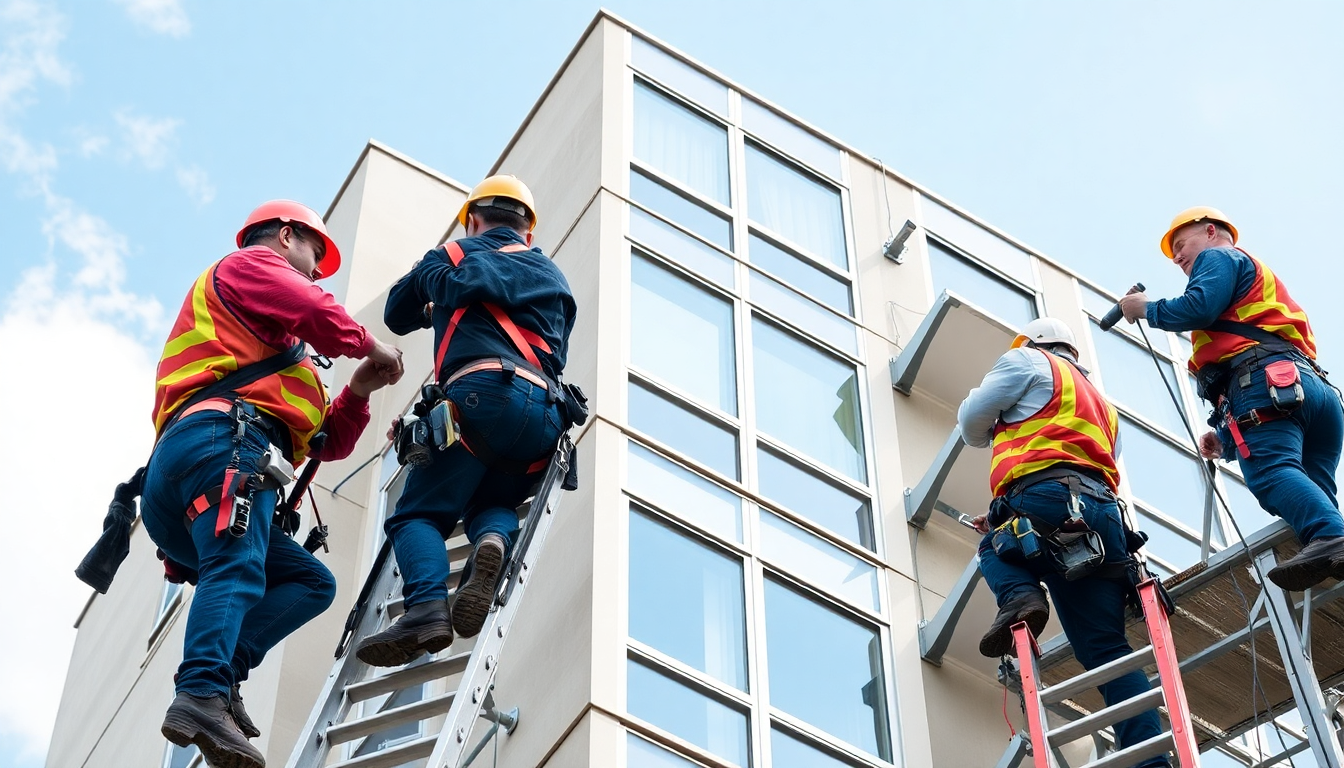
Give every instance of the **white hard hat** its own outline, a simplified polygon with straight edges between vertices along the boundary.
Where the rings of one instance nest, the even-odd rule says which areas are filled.
[[[1012,342],[1011,348],[1018,348],[1029,342],[1036,346],[1055,344],[1065,344],[1077,352],[1077,345],[1074,334],[1068,325],[1061,320],[1050,317],[1042,317],[1028,323],[1023,330]]]

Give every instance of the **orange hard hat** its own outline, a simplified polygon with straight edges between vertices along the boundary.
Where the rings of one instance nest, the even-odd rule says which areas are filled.
[[[272,200],[262,204],[251,212],[236,237],[237,246],[242,248],[244,236],[248,229],[259,223],[276,220],[286,223],[296,222],[320,234],[325,245],[324,255],[320,263],[322,276],[329,277],[337,272],[341,264],[341,256],[338,248],[328,233],[324,221],[315,211],[300,203],[288,200]]]
[[[1183,211],[1173,218],[1171,225],[1162,238],[1161,243],[1161,249],[1168,259],[1175,259],[1172,244],[1172,238],[1176,231],[1187,224],[1204,221],[1222,224],[1229,230],[1234,246],[1238,239],[1238,233],[1236,228],[1220,210],[1207,206],[1194,206]]]

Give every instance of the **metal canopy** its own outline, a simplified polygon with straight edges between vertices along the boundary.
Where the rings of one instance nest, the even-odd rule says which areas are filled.
[[[945,403],[957,404],[983,377],[1012,342],[1018,332],[1002,321],[951,291],[944,291],[938,298],[900,355],[890,363],[893,388],[909,396],[915,387]]]

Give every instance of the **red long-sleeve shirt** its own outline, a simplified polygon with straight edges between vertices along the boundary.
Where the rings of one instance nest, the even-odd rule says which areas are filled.
[[[348,314],[333,296],[297,270],[282,256],[267,246],[251,246],[240,250],[223,259],[216,271],[216,290],[230,312],[259,339],[275,349],[286,349],[301,339],[319,353],[331,357],[365,358],[375,346],[375,338]],[[370,419],[368,399],[358,396],[346,386],[334,400],[323,424],[327,442],[311,458],[338,460],[350,455]]]

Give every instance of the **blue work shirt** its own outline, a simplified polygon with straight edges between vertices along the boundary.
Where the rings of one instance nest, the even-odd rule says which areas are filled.
[[[1196,258],[1183,295],[1172,299],[1160,299],[1147,303],[1146,318],[1150,326],[1169,331],[1188,331],[1205,329],[1211,324],[1237,300],[1250,290],[1255,281],[1256,269],[1253,260],[1243,252],[1231,246],[1205,249]]]
[[[496,303],[519,327],[541,336],[551,348],[550,354],[534,347],[545,374],[558,379],[565,366],[568,340],[576,318],[576,305],[564,274],[539,248],[503,254],[497,250],[509,244],[526,245],[524,237],[508,227],[497,227],[482,234],[458,240],[465,256],[455,268],[442,246],[431,250],[391,288],[383,316],[390,331],[402,335],[433,325],[436,355],[451,317],[458,307],[469,307],[459,322],[438,375],[443,378],[472,360],[501,356],[519,363],[525,362],[520,352],[482,303]],[[433,302],[432,317],[426,317],[425,306]]]

